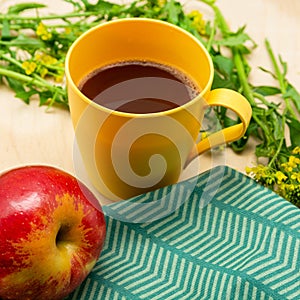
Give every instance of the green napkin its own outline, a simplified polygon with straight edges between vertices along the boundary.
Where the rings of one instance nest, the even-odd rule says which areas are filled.
[[[230,168],[222,166],[215,168],[189,180],[115,204],[103,207],[107,223],[107,237],[100,259],[86,280],[68,299],[131,299],[164,299],[188,300],[199,299],[281,299],[300,299],[300,210],[268,189],[262,187],[246,176]]]

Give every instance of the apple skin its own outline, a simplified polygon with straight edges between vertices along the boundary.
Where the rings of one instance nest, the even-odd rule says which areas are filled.
[[[48,166],[26,166],[11,170],[0,175],[0,299],[35,299],[50,300],[63,299],[82,283],[95,264],[100,255],[104,243],[106,231],[105,219],[100,204],[91,192],[73,176],[59,169]]]

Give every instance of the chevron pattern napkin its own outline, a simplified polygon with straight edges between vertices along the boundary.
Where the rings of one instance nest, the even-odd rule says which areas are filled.
[[[100,258],[93,270],[85,281],[68,299],[100,300],[121,299],[181,300],[206,299],[270,299],[300,299],[300,210],[269,190],[262,187],[249,178],[231,168],[220,166],[181,183],[139,196],[128,201],[121,202],[104,207],[107,224],[107,239]]]

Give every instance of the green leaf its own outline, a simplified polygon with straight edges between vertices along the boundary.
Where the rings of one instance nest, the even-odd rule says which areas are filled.
[[[264,96],[270,96],[274,95],[281,94],[281,90],[279,88],[271,86],[258,86],[254,88],[253,91]]]
[[[229,58],[221,55],[217,55],[213,57],[212,57],[215,67],[218,71],[219,72],[227,77],[230,77],[232,74],[233,69],[234,65],[232,60]]]
[[[252,41],[248,34],[244,33],[244,27],[240,29],[235,33],[230,32],[228,35],[219,40],[215,41],[215,44],[221,46],[233,47],[236,46],[243,46],[246,41]]]
[[[30,102],[30,98],[32,95],[38,93],[35,91],[31,91],[33,90],[26,91],[23,84],[19,81],[10,77],[6,77],[8,83],[11,89],[15,91],[15,97],[20,99],[24,101],[27,104],[31,103]]]
[[[274,156],[276,152],[277,148],[277,144],[271,143],[273,144],[267,145],[263,143],[256,146],[255,153],[257,157],[265,157],[270,158]]]
[[[9,7],[8,12],[8,14],[18,14],[26,10],[32,9],[43,8],[47,7],[46,5],[38,3],[20,3]]]
[[[276,75],[271,71],[265,68],[260,66],[259,69],[264,72],[270,75],[276,80],[278,79]]]
[[[293,148],[297,146],[300,146],[300,121],[293,118],[289,118],[289,119],[287,122],[290,132],[290,137],[291,143]]]
[[[1,39],[3,40],[7,40],[10,39],[11,36],[10,31],[10,24],[8,20],[6,19],[4,19],[2,23],[2,35]]]
[[[173,0],[171,0],[167,2],[165,6],[165,9],[168,15],[167,20],[169,22],[174,24],[178,24],[179,16],[180,11],[181,13],[180,7],[178,7],[178,3]]]
[[[19,34],[16,38],[8,42],[0,41],[0,45],[2,44],[11,47],[17,47],[27,49],[29,48],[34,49],[39,49],[44,48],[44,44],[45,45],[41,40],[34,38],[26,36],[23,34]]]
[[[282,117],[275,113],[273,109],[271,109],[269,115],[269,121],[271,125],[272,123],[273,130],[273,134],[275,139],[279,141],[280,140],[283,138],[284,138],[284,129]]]
[[[232,142],[230,146],[231,146],[232,149],[236,152],[242,152],[245,148],[247,144],[249,137],[249,135],[245,134],[243,137],[236,141]]]
[[[50,91],[41,91],[40,93],[39,91],[40,105],[41,106],[47,104],[48,101],[49,103],[50,98],[51,100],[53,96],[54,96],[52,92]]]
[[[288,84],[286,93],[282,95],[284,99],[291,98],[294,104],[298,111],[299,113],[300,111],[300,95],[298,91],[290,84]]]
[[[99,0],[98,1],[96,4],[92,4],[87,0],[81,0],[85,7],[85,10],[88,11],[94,11],[101,12],[110,10],[114,5],[117,5],[107,1]]]
[[[11,89],[17,93],[22,92],[25,90],[22,83],[19,80],[6,76],[7,81]]]
[[[223,115],[224,120],[223,121],[224,127],[229,127],[237,124],[240,122],[236,119],[233,119],[225,115],[224,117]]]
[[[284,78],[287,74],[288,69],[287,67],[287,63],[284,61],[283,60],[281,56],[279,54],[279,60],[283,69],[282,75]]]
[[[235,87],[234,82],[230,79],[232,78],[226,78],[221,74],[220,74],[217,72],[215,72],[214,75],[214,77],[212,85],[212,89],[220,88],[224,88],[235,89]]]
[[[35,91],[37,90],[31,89],[29,91],[25,91],[25,90],[17,92],[15,96],[20,99],[24,101],[25,103],[29,104],[30,102],[31,97],[39,92]]]
[[[250,123],[247,129],[246,135],[250,136],[252,135],[261,140],[263,140],[262,136],[261,135],[261,131],[258,129],[260,128],[258,124],[252,119],[251,119]]]

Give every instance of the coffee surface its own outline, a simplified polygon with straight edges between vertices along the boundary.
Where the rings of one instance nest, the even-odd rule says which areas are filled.
[[[195,97],[199,92],[191,80],[186,75],[172,67],[152,62],[142,61],[128,61],[126,62],[121,62],[106,66],[94,71],[85,78],[80,84],[79,88],[83,94],[96,103],[110,109],[124,112],[145,114],[146,113],[152,113],[169,110],[180,106],[186,103]]]

